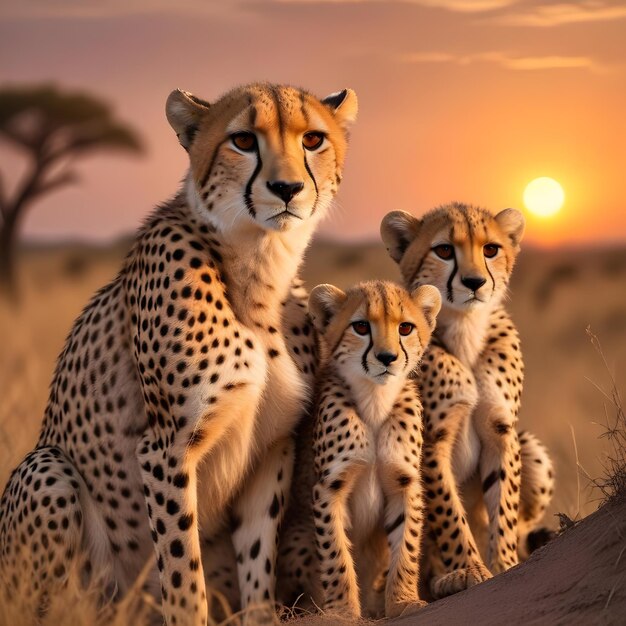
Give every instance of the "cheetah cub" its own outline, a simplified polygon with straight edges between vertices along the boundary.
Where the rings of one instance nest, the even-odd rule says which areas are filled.
[[[436,285],[443,299],[432,342],[424,356],[418,378],[424,400],[424,478],[429,527],[432,545],[426,550],[433,573],[431,589],[436,598],[460,591],[507,569],[526,556],[541,533],[534,532],[551,498],[553,487],[552,461],[534,435],[517,431],[524,370],[518,334],[503,304],[524,229],[524,218],[520,212],[509,208],[494,216],[482,208],[456,203],[434,209],[419,219],[399,210],[384,217],[380,232],[390,254],[399,265],[406,287],[412,290],[424,284]]]
[[[319,285],[310,294],[309,311],[326,353],[326,363],[318,377],[318,401],[314,439],[316,481],[313,490],[313,502],[323,601],[325,610],[346,612],[357,618],[378,572],[388,564],[389,568],[385,592],[385,614],[395,617],[408,607],[419,608],[424,604],[418,596],[417,586],[422,522],[422,494],[420,470],[422,438],[422,409],[418,391],[408,378],[415,369],[430,339],[441,304],[439,290],[430,286],[419,287],[410,293],[398,286],[384,282],[364,282],[345,292],[331,285]]]

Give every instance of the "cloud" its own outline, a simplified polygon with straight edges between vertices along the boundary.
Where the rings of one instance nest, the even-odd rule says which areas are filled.
[[[525,71],[536,70],[561,69],[585,69],[595,71],[600,71],[604,69],[589,57],[561,56],[554,55],[513,57],[502,52],[485,52],[462,55],[445,52],[433,51],[403,54],[397,57],[398,61],[406,63],[446,63],[466,66],[478,63],[491,63],[506,69]]]
[[[471,13],[491,11],[502,9],[518,3],[518,0],[405,0],[403,1],[428,7],[446,9],[452,11],[467,13]]]
[[[521,0],[386,0],[389,4],[393,3],[398,4],[411,4],[426,7],[464,13],[478,13],[499,10],[517,4]],[[380,0],[272,0],[275,2],[287,4],[362,4],[374,2],[380,2]]]
[[[208,0],[182,0],[174,4],[167,0],[135,0],[131,2],[124,0],[108,0],[95,3],[82,0],[4,0],[0,6],[0,18],[69,18],[92,19],[155,14],[178,14],[183,15],[192,13],[207,15],[224,14],[227,2],[221,3]]]
[[[228,8],[235,9],[248,5],[279,4],[363,4],[381,1],[379,0],[205,0],[183,0],[173,3],[169,0],[105,0],[98,2],[86,2],[82,0],[4,0],[0,6],[0,17],[55,17],[96,18],[158,13],[173,13],[177,14],[225,12]],[[463,13],[477,13],[493,11],[518,4],[521,0],[385,0],[390,4],[408,4]]]
[[[515,26],[548,27],[569,24],[619,20],[626,18],[626,4],[622,3],[614,4],[609,4],[605,2],[592,0],[587,0],[577,3],[566,3],[543,5],[538,6],[528,11],[507,14],[494,17],[492,21],[499,24]]]

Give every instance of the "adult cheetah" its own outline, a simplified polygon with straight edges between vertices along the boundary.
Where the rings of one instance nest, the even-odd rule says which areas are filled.
[[[457,203],[437,208],[419,219],[399,210],[388,214],[381,223],[381,235],[392,258],[398,263],[406,286],[412,289],[424,284],[433,284],[441,291],[443,303],[431,345],[423,359],[419,378],[424,406],[424,477],[429,524],[433,543],[430,551],[433,569],[432,592],[437,598],[464,589],[518,563],[518,558],[527,554],[530,533],[536,528],[553,493],[553,468],[547,452],[533,435],[516,432],[523,379],[523,366],[518,333],[502,304],[524,230],[523,214],[510,208],[494,216],[484,209]],[[488,534],[485,566],[478,541],[483,528]],[[476,523],[469,524],[471,514]]]
[[[306,319],[306,297],[296,278],[305,248],[339,185],[347,146],[346,131],[358,112],[355,93],[347,89],[320,100],[305,91],[286,86],[256,84],[234,89],[212,105],[186,92],[174,91],[167,100],[166,114],[190,160],[190,170],[178,195],[153,213],[140,231],[119,275],[95,295],[76,321],[58,361],[38,444],[11,476],[0,505],[0,578],[5,599],[26,598],[36,612],[81,563],[121,595],[135,579],[145,562],[152,557],[159,571],[163,614],[168,624],[206,624],[208,617],[205,577],[216,565],[207,566],[227,526],[236,556],[242,607],[273,601],[276,543],[292,472],[292,430],[308,404],[316,365],[312,330]]]

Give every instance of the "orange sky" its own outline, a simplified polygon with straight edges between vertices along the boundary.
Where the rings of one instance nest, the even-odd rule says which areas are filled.
[[[142,158],[98,155],[82,165],[82,185],[50,196],[31,210],[24,228],[30,238],[79,238],[102,241],[134,229],[154,204],[173,194],[186,167],[186,156],[164,118],[164,102],[171,88],[182,87],[210,100],[239,82],[266,80],[298,84],[322,96],[349,85],[360,95],[360,118],[354,129],[344,182],[332,215],[322,228],[325,234],[355,238],[377,238],[379,220],[388,211],[399,208],[419,214],[436,204],[455,199],[480,204],[495,210],[509,206],[521,208],[523,187],[536,176],[551,176],[563,184],[567,202],[559,215],[551,220],[529,219],[528,241],[541,244],[626,241],[626,2],[543,2],[507,0],[308,1],[302,0],[229,1],[185,0],[178,2],[135,0],[100,1],[94,9],[81,0],[3,0],[0,10],[0,77],[3,83],[54,81],[68,88],[85,88],[114,104],[120,117],[135,126],[144,137],[148,153]],[[16,173],[15,155],[0,149],[0,170]]]

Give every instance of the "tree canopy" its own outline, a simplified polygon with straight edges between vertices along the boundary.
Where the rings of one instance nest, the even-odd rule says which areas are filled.
[[[80,92],[66,92],[51,84],[35,86],[9,86],[0,89],[0,137],[25,155],[31,162],[29,171],[18,184],[13,197],[9,198],[0,175],[0,286],[8,287],[8,291],[14,291],[14,252],[17,226],[25,208],[40,196],[60,187],[76,182],[78,177],[72,165],[75,160],[93,152],[109,150],[122,151],[138,154],[144,150],[138,135],[132,128],[116,119],[112,107],[94,96]]]

